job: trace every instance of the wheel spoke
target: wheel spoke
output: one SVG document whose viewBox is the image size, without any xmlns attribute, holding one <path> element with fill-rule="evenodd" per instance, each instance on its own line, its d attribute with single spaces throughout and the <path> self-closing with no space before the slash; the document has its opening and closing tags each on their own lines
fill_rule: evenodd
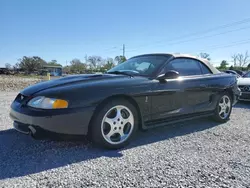
<svg viewBox="0 0 250 188">
<path fill-rule="evenodd" d="M 225 97 L 222 98 L 223 104 L 227 104 L 226 103 Z"/>
<path fill-rule="evenodd" d="M 120 136 L 120 140 L 124 140 L 127 136 L 127 134 L 124 134 L 124 132 L 122 128 L 119 132 Z"/>
<path fill-rule="evenodd" d="M 222 107 L 223 107 L 223 103 L 219 103 L 219 106 Z"/>
<path fill-rule="evenodd" d="M 224 111 L 224 109 L 221 109 L 219 113 L 221 115 Z"/>
<path fill-rule="evenodd" d="M 123 124 L 124 126 L 128 123 L 133 124 L 134 122 L 134 120 L 132 116 L 127 117 L 129 118 L 123 120 Z"/>
<path fill-rule="evenodd" d="M 105 118 L 104 122 L 108 123 L 112 128 L 113 124 L 114 120 L 111 118 L 105 117 Z"/>
<path fill-rule="evenodd" d="M 114 130 L 112 128 L 106 136 L 109 138 L 110 141 L 112 139 L 110 137 L 115 134 Z"/>
<path fill-rule="evenodd" d="M 120 119 L 120 120 L 124 118 L 122 117 L 121 112 L 122 108 L 118 107 L 117 106 L 116 111 L 117 111 L 115 119 L 116 117 L 116 119 Z"/>
<path fill-rule="evenodd" d="M 219 113 L 220 115 L 226 112 L 223 110 L 222 109 Z"/>
</svg>

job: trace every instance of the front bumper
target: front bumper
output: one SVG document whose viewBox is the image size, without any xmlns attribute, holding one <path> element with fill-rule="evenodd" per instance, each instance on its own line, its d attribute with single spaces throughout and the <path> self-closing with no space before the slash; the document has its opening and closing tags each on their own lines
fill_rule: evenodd
<svg viewBox="0 0 250 188">
<path fill-rule="evenodd" d="M 241 90 L 237 87 L 236 86 L 234 90 L 233 101 L 233 105 L 232 103 L 233 106 L 239 101 L 240 97 L 242 94 Z"/>
<path fill-rule="evenodd" d="M 10 115 L 11 118 L 14 122 L 14 128 L 20 132 L 25 134 L 29 134 L 32 129 L 36 131 L 43 131 L 61 134 L 74 135 L 87 135 L 88 131 L 88 126 L 93 113 L 95 108 L 93 107 L 89 107 L 74 109 L 52 110 L 39 110 L 25 106 L 21 107 L 20 103 L 14 101 L 11 106 Z"/>
<path fill-rule="evenodd" d="M 250 92 L 242 92 L 242 94 L 239 98 L 240 101 L 250 101 Z"/>
</svg>

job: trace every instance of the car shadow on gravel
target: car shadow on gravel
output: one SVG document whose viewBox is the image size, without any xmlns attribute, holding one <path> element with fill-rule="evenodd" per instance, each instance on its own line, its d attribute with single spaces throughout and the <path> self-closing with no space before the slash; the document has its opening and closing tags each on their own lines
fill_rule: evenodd
<svg viewBox="0 0 250 188">
<path fill-rule="evenodd" d="M 137 136 L 130 145 L 125 148 L 117 150 L 107 150 L 98 148 L 90 143 L 86 140 L 82 141 L 61 141 L 35 140 L 28 136 L 19 133 L 13 129 L 0 131 L 0 179 L 19 177 L 54 169 L 72 164 L 102 157 L 114 158 L 123 157 L 122 150 L 126 150 L 172 138 L 206 130 L 218 125 L 217 123 L 206 119 L 201 119 L 199 120 L 186 122 L 181 124 L 162 127 L 152 129 L 145 132 L 138 132 Z"/>
</svg>

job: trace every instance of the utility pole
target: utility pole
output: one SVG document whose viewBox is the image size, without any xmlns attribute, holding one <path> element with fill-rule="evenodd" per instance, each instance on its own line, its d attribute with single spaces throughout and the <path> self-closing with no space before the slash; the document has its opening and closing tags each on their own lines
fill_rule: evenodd
<svg viewBox="0 0 250 188">
<path fill-rule="evenodd" d="M 125 44 L 123 44 L 123 57 L 125 57 Z"/>
</svg>

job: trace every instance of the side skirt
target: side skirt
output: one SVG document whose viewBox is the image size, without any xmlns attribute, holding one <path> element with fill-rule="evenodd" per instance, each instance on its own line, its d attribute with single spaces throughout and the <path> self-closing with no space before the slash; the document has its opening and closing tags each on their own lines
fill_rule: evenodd
<svg viewBox="0 0 250 188">
<path fill-rule="evenodd" d="M 192 120 L 206 117 L 210 117 L 210 116 L 214 115 L 214 112 L 212 111 L 208 111 L 210 112 L 206 112 L 191 114 L 178 116 L 170 118 L 164 119 L 153 121 L 144 122 L 143 130 L 144 129 L 149 129 L 162 126 L 166 126 L 172 124 L 180 123 L 181 122 L 188 121 Z"/>
</svg>

